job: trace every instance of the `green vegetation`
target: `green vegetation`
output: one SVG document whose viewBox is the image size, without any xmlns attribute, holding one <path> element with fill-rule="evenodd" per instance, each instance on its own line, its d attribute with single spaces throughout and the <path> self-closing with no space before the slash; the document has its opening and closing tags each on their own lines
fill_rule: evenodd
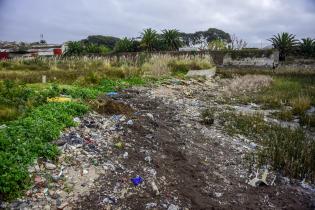
<svg viewBox="0 0 315 210">
<path fill-rule="evenodd" d="M 297 77 L 297 76 L 284 77 L 278 76 L 280 77 L 274 77 L 271 87 L 266 88 L 260 92 L 249 97 L 247 100 L 262 104 L 266 107 L 271 108 L 280 108 L 285 105 L 289 106 L 293 106 L 294 114 L 300 114 L 308 109 L 311 105 L 315 105 L 315 91 L 314 76 L 301 76 Z"/>
<path fill-rule="evenodd" d="M 172 30 L 163 30 L 162 33 L 162 39 L 165 45 L 166 47 L 167 45 L 167 50 L 176 51 L 182 46 L 182 42 L 180 38 L 180 34 L 178 30 L 174 29 L 170 29 Z"/>
<path fill-rule="evenodd" d="M 59 137 L 60 133 L 65 127 L 74 126 L 73 117 L 83 115 L 89 108 L 83 104 L 72 102 L 67 103 L 50 103 L 42 105 L 25 114 L 23 118 L 7 123 L 7 127 L 0 130 L 0 197 L 7 199 L 11 199 L 21 194 L 21 192 L 29 186 L 31 182 L 27 168 L 36 158 L 43 157 L 50 160 L 54 160 L 58 152 L 57 148 L 51 142 Z"/>
<path fill-rule="evenodd" d="M 262 146 L 257 148 L 257 152 L 255 154 L 255 158 L 260 165 L 270 164 L 274 169 L 279 171 L 286 175 L 296 178 L 302 179 L 305 178 L 313 182 L 315 181 L 315 167 L 314 163 L 315 151 L 315 140 L 307 136 L 302 129 L 294 129 L 286 128 L 276 125 L 269 124 L 265 122 L 263 116 L 258 114 L 249 115 L 241 114 L 236 114 L 232 112 L 226 112 L 220 115 L 221 122 L 230 135 L 239 134 L 249 137 L 258 142 Z"/>
<path fill-rule="evenodd" d="M 63 54 L 66 56 L 78 56 L 88 54 L 93 54 L 104 55 L 109 53 L 110 51 L 110 49 L 105 46 L 101 45 L 100 46 L 93 44 L 83 44 L 82 42 L 78 41 L 72 41 L 67 43 L 67 48 L 65 53 Z"/>
<path fill-rule="evenodd" d="M 269 39 L 270 43 L 271 41 L 274 48 L 279 50 L 279 57 L 280 61 L 285 61 L 286 56 L 291 52 L 296 45 L 297 45 L 298 41 L 299 40 L 295 39 L 295 35 L 287 33 L 283 33 L 275 35 L 273 37 Z"/>
<path fill-rule="evenodd" d="M 306 57 L 311 57 L 311 56 L 315 57 L 315 41 L 313 39 L 309 38 L 304 38 L 306 39 L 302 39 L 302 41 L 299 46 L 302 56 L 303 54 Z"/>
</svg>

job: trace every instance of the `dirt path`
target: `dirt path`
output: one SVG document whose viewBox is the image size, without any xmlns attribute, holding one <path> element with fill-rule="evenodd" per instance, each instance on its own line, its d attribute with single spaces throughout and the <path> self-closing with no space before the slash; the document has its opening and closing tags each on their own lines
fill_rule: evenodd
<svg viewBox="0 0 315 210">
<path fill-rule="evenodd" d="M 104 96 L 97 104 L 98 113 L 92 112 L 80 119 L 74 119 L 80 125 L 66 130 L 56 142 L 62 153 L 58 160 L 49 164 L 51 168 L 47 168 L 47 160 L 39 159 L 29 169 L 30 177 L 34 179 L 34 185 L 26 192 L 24 197 L 8 204 L 0 204 L 0 209 L 34 209 L 39 210 L 62 209 L 66 210 L 75 209 L 132 209 L 136 210 L 147 209 L 189 210 L 210 209 L 315 209 L 315 191 L 305 189 L 288 179 L 279 177 L 275 181 L 275 185 L 267 186 L 253 187 L 247 183 L 256 175 L 248 172 L 245 159 L 247 153 L 253 150 L 250 140 L 240 136 L 230 137 L 224 130 L 216 118 L 213 125 L 204 125 L 201 121 L 200 112 L 210 106 L 224 110 L 230 107 L 222 102 L 220 90 L 225 80 L 209 80 L 205 81 L 187 80 L 172 80 L 163 84 L 150 87 L 139 87 L 123 91 L 111 98 Z M 131 179 L 139 176 L 144 180 L 137 187 L 132 183 Z M 275 174 L 271 172 L 268 176 L 268 183 L 272 182 Z"/>
<path fill-rule="evenodd" d="M 210 104 L 216 105 L 218 83 L 209 81 L 205 83 L 195 81 L 186 82 L 178 81 L 173 81 L 167 84 L 154 88 L 137 88 L 124 91 L 114 98 L 114 103 L 125 104 L 124 108 L 127 119 L 119 120 L 116 125 L 117 135 L 114 140 L 117 148 L 110 151 L 102 151 L 102 161 L 106 167 L 105 173 L 99 176 L 89 194 L 80 197 L 79 201 L 70 205 L 75 209 L 167 209 L 172 210 L 181 209 L 314 209 L 314 194 L 298 186 L 279 183 L 275 186 L 253 187 L 247 184 L 248 176 L 244 161 L 244 155 L 248 150 L 248 146 L 237 139 L 226 135 L 219 125 L 207 126 L 200 123 L 200 111 Z M 138 186 L 134 186 L 130 179 L 138 175 L 143 178 L 143 182 Z M 123 114 L 114 112 L 109 114 Z"/>
</svg>

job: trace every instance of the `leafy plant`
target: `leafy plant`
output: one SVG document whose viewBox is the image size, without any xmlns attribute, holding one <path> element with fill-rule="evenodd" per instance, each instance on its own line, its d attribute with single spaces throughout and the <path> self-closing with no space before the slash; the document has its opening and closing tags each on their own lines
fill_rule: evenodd
<svg viewBox="0 0 315 210">
<path fill-rule="evenodd" d="M 295 35 L 284 32 L 283 33 L 275 35 L 271 38 L 267 40 L 273 43 L 272 44 L 274 48 L 279 50 L 279 57 L 280 61 L 285 61 L 285 59 L 289 52 L 291 52 L 293 48 L 297 45 L 298 41 L 295 37 Z"/>
<path fill-rule="evenodd" d="M 299 45 L 300 50 L 303 55 L 309 57 L 313 55 L 315 55 L 315 41 L 313 39 L 309 38 L 304 38 L 306 39 L 302 39 L 302 41 Z"/>
<path fill-rule="evenodd" d="M 28 175 L 27 167 L 38 157 L 43 157 L 49 159 L 54 159 L 58 153 L 57 148 L 51 142 L 59 137 L 60 133 L 65 127 L 74 126 L 73 117 L 83 115 L 89 108 L 82 104 L 71 102 L 66 103 L 49 103 L 38 107 L 28 113 L 22 118 L 7 124 L 7 128 L 0 130 L 0 197 L 4 197 L 6 199 L 11 199 L 18 196 L 29 186 L 31 181 Z"/>
<path fill-rule="evenodd" d="M 168 50 L 171 50 L 176 51 L 182 46 L 182 42 L 180 36 L 180 34 L 178 30 L 174 29 L 166 30 L 166 29 L 162 31 L 162 37 L 163 41 L 165 44 Z"/>
<path fill-rule="evenodd" d="M 152 51 L 155 50 L 157 42 L 158 42 L 158 35 L 156 31 L 150 28 L 146 29 L 141 33 L 142 38 L 141 41 L 141 46 L 144 50 L 148 51 Z"/>
</svg>

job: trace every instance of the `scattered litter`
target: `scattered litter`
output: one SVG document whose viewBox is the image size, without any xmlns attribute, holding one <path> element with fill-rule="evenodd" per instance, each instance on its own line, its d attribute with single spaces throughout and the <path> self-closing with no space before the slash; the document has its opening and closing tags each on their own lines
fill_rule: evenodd
<svg viewBox="0 0 315 210">
<path fill-rule="evenodd" d="M 133 120 L 128 120 L 127 123 L 127 125 L 133 125 Z"/>
<path fill-rule="evenodd" d="M 134 178 L 131 178 L 132 183 L 136 186 L 138 186 L 141 182 L 142 184 L 143 180 L 142 177 L 138 176 Z"/>
<path fill-rule="evenodd" d="M 151 185 L 152 189 L 156 196 L 158 196 L 160 193 L 157 186 L 154 181 L 150 183 L 152 184 Z"/>
<path fill-rule="evenodd" d="M 123 149 L 124 148 L 124 144 L 121 142 L 119 142 L 115 144 L 115 147 L 118 149 Z"/>
<path fill-rule="evenodd" d="M 222 197 L 223 193 L 215 193 L 217 192 L 214 193 L 217 198 Z"/>
<path fill-rule="evenodd" d="M 126 152 L 123 154 L 123 158 L 126 159 L 128 158 L 128 152 Z"/>
<path fill-rule="evenodd" d="M 158 206 L 157 205 L 156 203 L 147 203 L 146 205 L 146 209 L 154 208 Z"/>
<path fill-rule="evenodd" d="M 78 123 L 82 122 L 81 121 L 79 117 L 75 117 L 73 120 L 74 122 Z"/>
<path fill-rule="evenodd" d="M 112 97 L 113 96 L 117 96 L 119 94 L 116 92 L 110 92 L 105 95 Z"/>
<path fill-rule="evenodd" d="M 0 129 L 4 129 L 8 127 L 4 124 L 0 126 Z"/>
<path fill-rule="evenodd" d="M 173 204 L 169 205 L 169 206 L 167 210 L 179 210 L 179 207 L 176 205 Z"/>
<path fill-rule="evenodd" d="M 150 113 L 145 114 L 152 120 L 154 120 L 154 116 Z"/>
<path fill-rule="evenodd" d="M 263 186 L 267 186 L 268 184 L 266 180 L 268 175 L 268 170 L 265 170 L 263 174 L 261 179 L 258 178 L 258 173 L 256 173 L 256 177 L 254 179 L 250 180 L 248 184 L 254 187 Z"/>
<path fill-rule="evenodd" d="M 59 103 L 70 102 L 73 100 L 71 98 L 65 97 L 55 97 L 53 98 L 47 98 L 47 102 L 58 102 Z"/>
</svg>

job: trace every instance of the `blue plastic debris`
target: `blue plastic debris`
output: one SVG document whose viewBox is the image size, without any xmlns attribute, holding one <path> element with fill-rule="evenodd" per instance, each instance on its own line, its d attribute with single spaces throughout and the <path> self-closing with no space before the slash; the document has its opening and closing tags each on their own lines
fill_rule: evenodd
<svg viewBox="0 0 315 210">
<path fill-rule="evenodd" d="M 107 96 L 111 96 L 110 97 L 118 95 L 118 93 L 116 92 L 111 92 L 107 93 Z"/>
<path fill-rule="evenodd" d="M 110 118 L 116 121 L 119 121 L 122 117 L 122 115 L 114 115 Z"/>
<path fill-rule="evenodd" d="M 131 178 L 132 183 L 136 186 L 138 186 L 142 181 L 143 183 L 143 181 L 142 177 L 138 176 L 134 178 Z"/>
</svg>

